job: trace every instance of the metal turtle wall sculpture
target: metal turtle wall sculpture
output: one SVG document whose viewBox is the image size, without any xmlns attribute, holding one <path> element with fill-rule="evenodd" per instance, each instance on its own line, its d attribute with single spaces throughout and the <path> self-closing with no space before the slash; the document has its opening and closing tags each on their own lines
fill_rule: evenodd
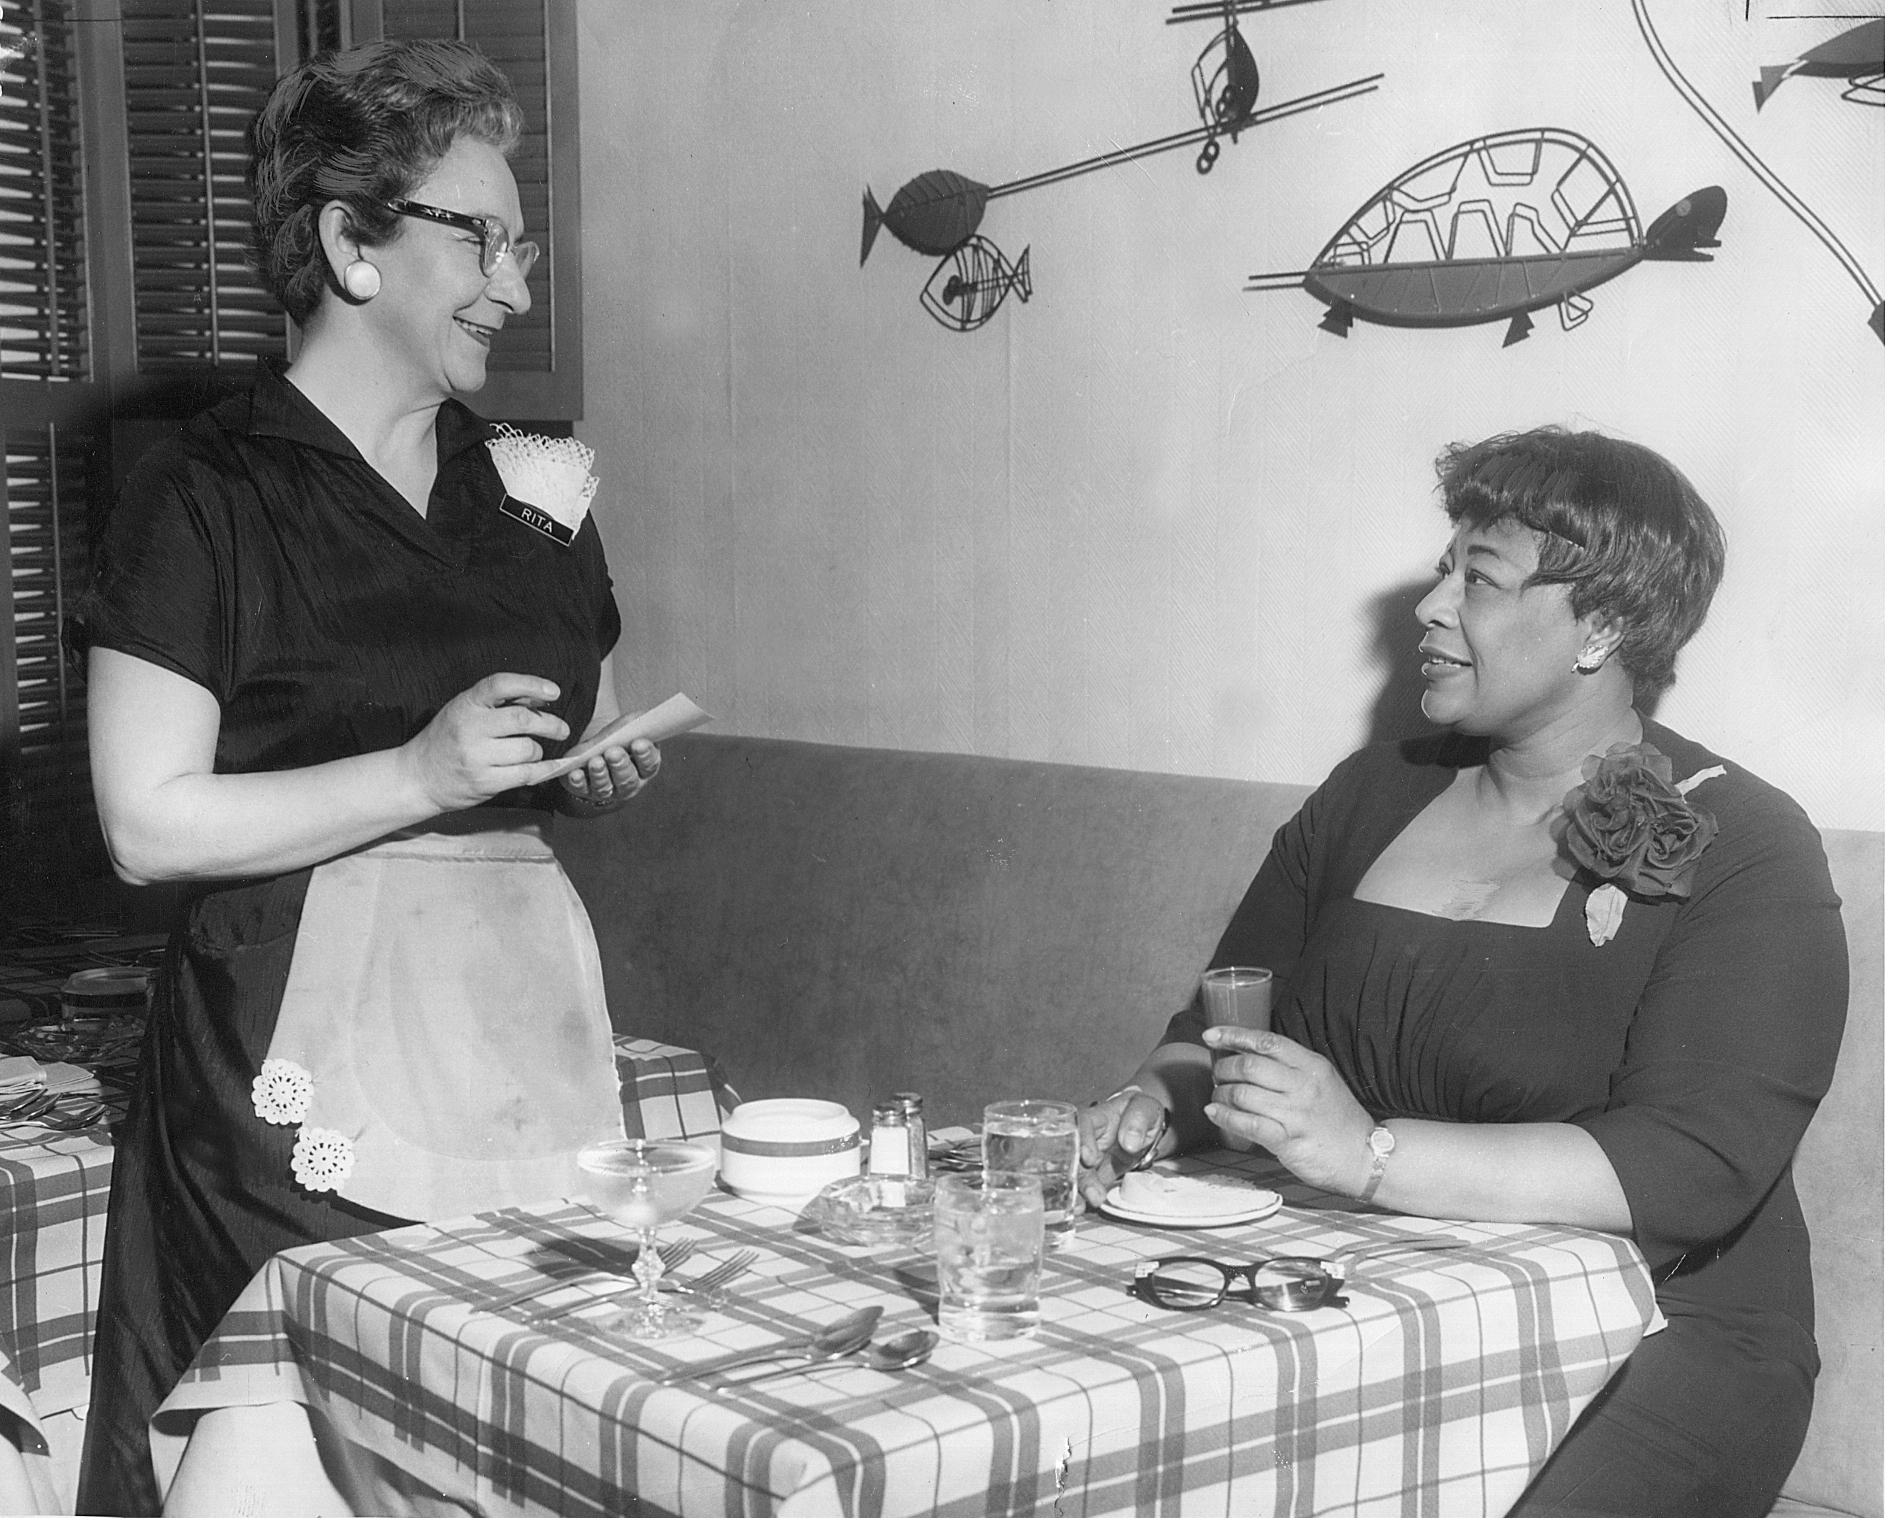
<svg viewBox="0 0 1885 1518">
<path fill-rule="evenodd" d="M 1587 292 L 1645 261 L 1707 261 L 1726 210 L 1726 192 L 1715 185 L 1693 191 L 1643 229 L 1626 184 L 1598 147 L 1574 131 L 1534 128 L 1477 137 L 1423 159 L 1371 196 L 1304 270 L 1251 275 L 1247 291 L 1302 288 L 1328 305 L 1320 326 L 1345 337 L 1355 320 L 1405 327 L 1457 327 L 1505 320 L 1507 347 L 1530 334 L 1532 312 L 1555 305 L 1566 331 L 1581 325 L 1593 308 Z"/>
</svg>

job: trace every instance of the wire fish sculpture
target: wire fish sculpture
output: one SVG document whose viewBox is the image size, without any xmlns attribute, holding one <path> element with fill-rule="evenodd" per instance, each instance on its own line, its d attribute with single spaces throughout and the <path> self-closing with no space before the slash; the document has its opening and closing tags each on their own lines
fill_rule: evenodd
<svg viewBox="0 0 1885 1518">
<path fill-rule="evenodd" d="M 972 332 L 990 320 L 1011 290 L 1023 304 L 1031 298 L 1030 249 L 1025 248 L 1016 263 L 1010 265 L 997 245 L 978 235 L 972 235 L 937 265 L 921 294 L 921 304 L 940 325 L 957 332 Z"/>
<path fill-rule="evenodd" d="M 1753 88 L 1756 110 L 1760 110 L 1783 81 L 1796 75 L 1844 78 L 1847 83 L 1840 98 L 1853 103 L 1885 108 L 1885 16 L 1868 20 L 1806 51 L 1786 64 L 1761 67 Z"/>
<path fill-rule="evenodd" d="M 1306 270 L 1251 275 L 1248 292 L 1301 287 L 1328 305 L 1320 326 L 1343 337 L 1356 319 L 1404 327 L 1453 327 L 1507 320 L 1506 347 L 1522 340 L 1533 329 L 1529 313 L 1555 304 L 1567 332 L 1582 324 L 1593 308 L 1586 292 L 1647 260 L 1706 262 L 1726 212 L 1726 193 L 1718 185 L 1698 189 L 1666 210 L 1644 231 L 1624 180 L 1596 146 L 1578 133 L 1537 127 L 1474 138 L 1420 161 L 1371 196 L 1328 242 Z"/>
</svg>

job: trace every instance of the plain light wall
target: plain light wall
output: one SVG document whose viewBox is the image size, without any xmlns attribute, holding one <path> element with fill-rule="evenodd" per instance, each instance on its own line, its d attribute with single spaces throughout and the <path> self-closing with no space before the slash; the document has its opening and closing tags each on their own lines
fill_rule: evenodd
<svg viewBox="0 0 1885 1518">
<path fill-rule="evenodd" d="M 1659 717 L 1791 791 L 1823 826 L 1885 828 L 1885 361 L 1860 284 L 1659 70 L 1629 0 L 1568 6 L 1557 0 L 1326 0 L 1242 17 L 1269 104 L 1381 71 L 1375 94 L 1251 130 L 1200 177 L 1193 147 L 990 201 L 980 230 L 1013 261 L 1028 249 L 1034 291 L 969 335 L 945 331 L 917 305 L 935 262 L 883 234 L 860 269 L 860 202 L 937 167 L 995 185 L 1196 125 L 1188 71 L 1214 27 L 1170 24 L 1151 0 L 580 1 L 586 439 L 599 451 L 597 512 L 625 620 L 621 698 L 638 706 L 685 689 L 730 732 L 1309 783 L 1368 736 L 1419 730 L 1411 605 L 1446 537 L 1430 466 L 1443 443 L 1548 421 L 1600 428 L 1656 447 L 1686 471 L 1722 518 L 1731 544 L 1727 579 Z M 1541 125 L 1589 136 L 1622 174 L 1644 225 L 1697 186 L 1725 186 L 1729 207 L 1712 263 L 1645 263 L 1592 293 L 1594 312 L 1569 333 L 1547 309 L 1528 340 L 1502 348 L 1503 324 L 1415 331 L 1358 323 L 1346 340 L 1317 328 L 1323 307 L 1304 292 L 1245 293 L 1250 273 L 1303 268 L 1371 194 L 1420 158 L 1478 134 Z M 1764 21 L 1748 0 L 1646 0 L 1667 54 L 1734 135 L 1839 238 L 1869 281 L 1885 281 L 1885 111 L 1841 100 L 1841 80 L 1790 78 L 1756 114 L 1751 80 L 1837 28 Z"/>
</svg>

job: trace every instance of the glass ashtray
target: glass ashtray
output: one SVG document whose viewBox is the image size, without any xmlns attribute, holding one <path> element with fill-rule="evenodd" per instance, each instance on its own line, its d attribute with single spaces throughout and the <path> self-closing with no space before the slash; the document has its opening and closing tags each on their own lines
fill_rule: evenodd
<svg viewBox="0 0 1885 1518">
<path fill-rule="evenodd" d="M 926 1242 L 931 1236 L 934 1188 L 930 1180 L 883 1176 L 859 1175 L 828 1183 L 805 1210 L 826 1235 L 842 1243 L 861 1245 L 910 1245 Z"/>
</svg>

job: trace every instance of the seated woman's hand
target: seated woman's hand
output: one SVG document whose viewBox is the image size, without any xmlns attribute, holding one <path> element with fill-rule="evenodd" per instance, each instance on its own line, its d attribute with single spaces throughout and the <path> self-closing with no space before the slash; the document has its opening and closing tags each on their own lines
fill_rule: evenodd
<svg viewBox="0 0 1885 1518">
<path fill-rule="evenodd" d="M 557 698 L 560 690 L 552 681 L 524 674 L 500 673 L 487 676 L 446 703 L 426 727 L 399 751 L 408 775 L 438 813 L 471 807 L 509 790 L 541 783 L 550 765 L 543 761 L 543 744 L 567 738 L 569 727 L 561 718 L 538 709 Z"/>
<path fill-rule="evenodd" d="M 1174 1144 L 1168 1129 L 1166 1108 L 1159 1101 L 1133 1086 L 1086 1107 L 1078 1116 L 1080 1144 L 1080 1194 L 1086 1205 L 1097 1206 L 1125 1173 L 1157 1157 L 1161 1149 L 1168 1151 Z"/>
<path fill-rule="evenodd" d="M 1360 1195 L 1371 1165 L 1368 1138 L 1375 1124 L 1327 1059 L 1280 1034 L 1224 1025 L 1204 1030 L 1204 1040 L 1217 1056 L 1213 1069 L 1214 1089 L 1205 1113 L 1223 1133 L 1251 1141 L 1267 1150 L 1302 1181 L 1340 1195 Z"/>
<path fill-rule="evenodd" d="M 625 748 L 613 744 L 562 778 L 566 793 L 579 804 L 592 810 L 612 807 L 628 800 L 657 775 L 661 762 L 659 748 L 647 739 L 635 739 Z"/>
</svg>

